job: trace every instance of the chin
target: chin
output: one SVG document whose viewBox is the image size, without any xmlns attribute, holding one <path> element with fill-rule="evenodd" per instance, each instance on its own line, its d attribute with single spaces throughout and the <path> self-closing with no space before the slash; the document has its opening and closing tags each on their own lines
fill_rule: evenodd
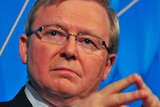
<svg viewBox="0 0 160 107">
<path fill-rule="evenodd" d="M 58 79 L 56 82 L 55 80 L 53 84 L 52 82 L 52 85 L 50 89 L 51 89 L 54 94 L 57 93 L 55 94 L 66 96 L 73 96 L 77 94 L 78 90 L 80 90 L 78 87 L 77 89 L 78 85 L 77 87 L 78 82 L 77 84 L 67 79 L 63 78 L 64 79 Z"/>
</svg>

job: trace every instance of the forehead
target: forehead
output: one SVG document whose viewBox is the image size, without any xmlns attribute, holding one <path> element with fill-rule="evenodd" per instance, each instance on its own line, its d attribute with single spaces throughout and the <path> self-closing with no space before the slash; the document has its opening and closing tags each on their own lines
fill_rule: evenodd
<svg viewBox="0 0 160 107">
<path fill-rule="evenodd" d="M 37 27 L 47 24 L 51 24 L 55 23 L 62 24 L 74 27 L 81 29 L 91 29 L 95 31 L 99 31 L 102 33 L 108 34 L 110 27 L 108 16 L 104 7 L 97 3 L 98 2 L 93 1 L 75 0 L 66 0 L 68 1 L 64 1 L 57 4 L 54 4 L 45 6 L 41 6 L 38 10 L 36 14 L 35 20 L 33 25 Z"/>
</svg>

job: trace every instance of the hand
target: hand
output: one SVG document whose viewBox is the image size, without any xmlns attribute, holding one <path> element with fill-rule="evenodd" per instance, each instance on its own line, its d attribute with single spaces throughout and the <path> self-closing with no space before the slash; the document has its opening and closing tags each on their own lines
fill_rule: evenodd
<svg viewBox="0 0 160 107">
<path fill-rule="evenodd" d="M 124 105 L 126 104 L 140 99 L 144 100 L 143 101 L 143 107 L 160 107 L 159 104 L 158 99 L 153 95 L 149 89 L 142 80 L 142 79 L 139 75 L 135 74 L 132 75 L 126 78 L 116 82 L 109 85 L 99 92 L 96 92 L 92 94 L 88 97 L 80 102 L 73 106 L 71 107 L 128 107 Z M 129 86 L 135 83 L 137 85 L 138 89 L 138 90 L 132 92 L 122 93 L 121 92 L 121 91 Z"/>
</svg>

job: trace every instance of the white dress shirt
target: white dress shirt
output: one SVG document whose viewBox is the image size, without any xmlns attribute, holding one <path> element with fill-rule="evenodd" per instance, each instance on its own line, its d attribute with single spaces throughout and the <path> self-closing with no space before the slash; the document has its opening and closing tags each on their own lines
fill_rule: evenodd
<svg viewBox="0 0 160 107">
<path fill-rule="evenodd" d="M 33 106 L 34 107 L 54 107 L 46 101 L 40 96 L 38 92 L 36 92 L 34 88 L 28 83 L 27 84 L 24 91 L 25 91 L 25 93 L 28 99 Z"/>
</svg>

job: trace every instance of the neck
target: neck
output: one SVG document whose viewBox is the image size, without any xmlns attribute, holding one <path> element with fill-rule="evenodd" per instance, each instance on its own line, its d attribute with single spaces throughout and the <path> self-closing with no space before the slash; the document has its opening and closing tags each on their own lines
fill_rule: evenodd
<svg viewBox="0 0 160 107">
<path fill-rule="evenodd" d="M 52 93 L 52 94 L 44 96 L 43 97 L 49 102 L 53 105 L 56 105 L 58 107 L 70 107 L 75 104 L 82 100 L 83 99 L 85 98 L 83 97 L 77 96 L 79 97 L 75 96 L 76 97 L 72 96 L 69 96 L 71 97 L 66 96 L 63 94 L 58 94 Z"/>
<path fill-rule="evenodd" d="M 82 99 L 86 98 L 86 96 L 90 95 L 87 93 L 92 93 L 98 90 L 96 89 L 89 90 L 81 95 L 68 96 L 70 95 L 63 93 L 57 93 L 50 90 L 47 90 L 47 94 L 45 89 L 45 92 L 44 90 L 40 90 L 41 88 L 34 87 L 37 86 L 30 83 L 30 87 L 32 87 L 32 89 L 39 95 L 37 96 L 41 96 L 39 97 L 44 100 L 44 103 L 48 103 L 48 104 L 52 106 L 50 107 L 72 107 L 72 105 L 73 105 L 80 102 Z M 34 97 L 34 94 L 33 95 Z"/>
<path fill-rule="evenodd" d="M 82 99 L 84 99 L 84 97 L 80 96 L 76 97 L 78 96 L 73 97 L 75 96 L 68 96 L 65 94 L 58 94 L 51 91 L 47 91 L 49 93 L 44 93 L 45 91 L 41 90 L 37 90 L 40 88 L 36 88 L 34 84 L 33 86 L 30 82 L 27 84 L 28 91 L 29 90 L 34 98 L 39 101 L 46 104 L 47 105 L 49 106 L 47 107 L 70 107 L 74 104 L 78 102 Z M 30 101 L 31 103 L 33 102 L 31 101 Z"/>
</svg>

